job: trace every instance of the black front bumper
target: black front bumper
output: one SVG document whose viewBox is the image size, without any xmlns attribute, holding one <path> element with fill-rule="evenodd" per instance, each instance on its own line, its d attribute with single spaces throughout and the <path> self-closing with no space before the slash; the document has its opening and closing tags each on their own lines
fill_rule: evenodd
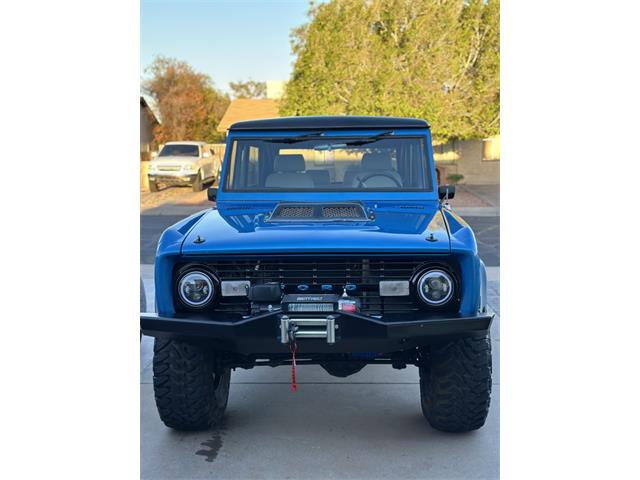
<svg viewBox="0 0 640 480">
<path fill-rule="evenodd" d="M 356 314 L 344 313 L 335 313 L 336 333 L 335 343 L 331 344 L 322 339 L 301 339 L 297 342 L 301 351 L 312 353 L 397 352 L 453 338 L 488 333 L 494 313 L 483 313 L 473 316 L 457 316 L 437 317 L 418 314 L 385 317 L 384 320 Z M 144 335 L 187 339 L 208 344 L 222 350 L 247 355 L 285 353 L 289 352 L 289 345 L 281 343 L 280 328 L 281 312 L 274 312 L 238 320 L 226 319 L 222 321 L 194 315 L 161 316 L 150 313 L 141 313 L 141 330 Z"/>
<path fill-rule="evenodd" d="M 149 179 L 154 181 L 158 183 L 170 184 L 175 185 L 182 185 L 193 184 L 197 177 L 197 174 L 175 175 L 171 175 L 155 174 L 153 175 L 149 175 Z"/>
</svg>

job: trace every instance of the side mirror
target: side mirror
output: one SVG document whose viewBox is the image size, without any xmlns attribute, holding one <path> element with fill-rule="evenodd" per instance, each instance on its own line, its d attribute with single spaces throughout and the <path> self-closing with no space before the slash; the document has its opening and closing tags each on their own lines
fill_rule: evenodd
<svg viewBox="0 0 640 480">
<path fill-rule="evenodd" d="M 454 198 L 455 194 L 455 185 L 442 185 L 444 186 L 439 186 L 438 191 L 439 199 L 441 200 L 450 199 Z"/>
<path fill-rule="evenodd" d="M 216 201 L 217 193 L 217 187 L 209 187 L 207 190 L 207 194 L 208 200 L 214 202 Z"/>
<path fill-rule="evenodd" d="M 211 157 L 211 156 L 210 152 L 206 151 L 203 154 L 203 158 L 207 158 Z"/>
<path fill-rule="evenodd" d="M 152 152 L 151 153 L 151 157 L 152 159 L 157 157 L 158 156 L 158 152 L 154 152 L 156 151 Z"/>
</svg>

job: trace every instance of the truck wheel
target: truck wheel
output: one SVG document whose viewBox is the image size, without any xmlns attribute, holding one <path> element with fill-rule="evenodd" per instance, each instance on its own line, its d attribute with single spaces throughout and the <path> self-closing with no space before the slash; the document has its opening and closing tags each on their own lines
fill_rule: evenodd
<svg viewBox="0 0 640 480">
<path fill-rule="evenodd" d="M 198 173 L 192 184 L 192 191 L 195 192 L 199 192 L 203 190 L 203 181 L 201 176 L 201 172 L 198 172 Z"/>
<path fill-rule="evenodd" d="M 158 186 L 155 180 L 151 180 L 149 177 L 148 183 L 149 187 L 149 191 L 154 193 L 159 191 Z"/>
<path fill-rule="evenodd" d="M 465 432 L 477 429 L 484 425 L 488 413 L 490 402 L 492 365 L 491 342 L 489 335 L 479 337 L 464 338 L 430 348 L 428 362 L 419 368 L 422 413 L 433 428 L 448 432 Z"/>
<path fill-rule="evenodd" d="M 230 381 L 230 368 L 215 370 L 215 353 L 185 342 L 156 338 L 154 347 L 153 370 L 153 381 L 157 408 L 161 419 L 166 426 L 179 430 L 204 430 L 217 425 L 221 420 L 227 405 Z"/>
</svg>

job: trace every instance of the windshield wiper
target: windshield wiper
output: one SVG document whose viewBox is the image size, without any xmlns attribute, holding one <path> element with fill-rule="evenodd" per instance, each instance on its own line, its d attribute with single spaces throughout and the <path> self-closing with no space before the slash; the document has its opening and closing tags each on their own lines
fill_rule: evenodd
<svg viewBox="0 0 640 480">
<path fill-rule="evenodd" d="M 262 141 L 273 143 L 296 143 L 305 141 L 316 138 L 323 137 L 325 133 L 324 131 L 319 131 L 317 132 L 313 132 L 297 136 L 273 139 L 266 139 Z M 379 139 L 395 135 L 393 131 L 385 131 L 375 135 L 350 141 L 343 141 L 340 146 L 352 145 L 359 146 L 374 142 Z"/>
<path fill-rule="evenodd" d="M 394 131 L 386 131 L 369 137 L 361 138 L 356 140 L 344 142 L 348 145 L 352 145 L 359 146 L 374 142 L 382 138 L 390 137 L 394 135 Z"/>
<path fill-rule="evenodd" d="M 262 141 L 273 143 L 296 143 L 305 141 L 311 139 L 321 137 L 324 135 L 325 131 L 319 131 L 317 132 L 312 132 L 292 137 L 288 137 L 273 139 L 266 139 Z"/>
</svg>

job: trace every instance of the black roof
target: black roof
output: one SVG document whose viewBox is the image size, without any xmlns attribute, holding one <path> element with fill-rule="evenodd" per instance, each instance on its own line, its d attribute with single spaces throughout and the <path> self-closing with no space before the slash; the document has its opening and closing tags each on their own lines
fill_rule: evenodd
<svg viewBox="0 0 640 480">
<path fill-rule="evenodd" d="M 412 118 L 368 116 L 300 116 L 296 117 L 284 117 L 236 122 L 229 127 L 229 131 L 252 130 L 271 130 L 294 129 L 325 130 L 329 129 L 380 128 L 429 128 L 429 124 L 424 120 Z"/>
</svg>

